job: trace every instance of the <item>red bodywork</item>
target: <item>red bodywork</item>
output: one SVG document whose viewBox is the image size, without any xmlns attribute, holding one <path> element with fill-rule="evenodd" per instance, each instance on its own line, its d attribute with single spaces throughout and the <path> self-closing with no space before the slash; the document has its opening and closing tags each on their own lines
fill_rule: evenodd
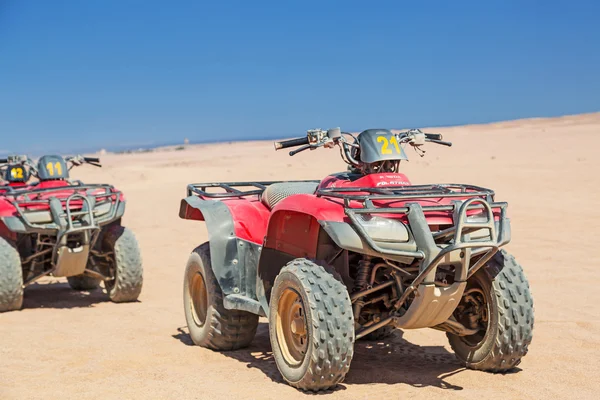
<svg viewBox="0 0 600 400">
<path fill-rule="evenodd" d="M 300 257 L 315 257 L 317 248 L 320 225 L 319 221 L 342 222 L 349 222 L 344 210 L 343 200 L 324 196 L 320 197 L 312 194 L 296 194 L 283 199 L 270 211 L 257 197 L 241 199 L 225 199 L 221 201 L 229 207 L 234 223 L 235 237 Z M 319 188 L 345 188 L 352 187 L 361 188 L 410 186 L 412 182 L 402 173 L 381 173 L 368 175 L 352 181 L 333 175 L 327 177 L 320 183 Z M 417 202 L 424 206 L 429 205 L 451 205 L 452 201 L 467 199 L 468 195 L 463 198 L 430 198 L 425 199 L 373 201 L 374 205 L 381 208 L 390 207 L 402 207 L 409 203 Z M 449 212 L 427 212 L 426 217 L 429 225 L 453 225 L 453 219 Z M 188 207 L 186 214 L 186 219 L 204 220 L 200 210 Z M 384 217 L 397 218 L 406 222 L 406 215 L 398 214 L 378 214 Z M 355 207 L 362 207 L 359 203 L 351 205 Z M 499 210 L 493 210 L 498 212 L 495 217 L 499 219 Z M 361 192 L 355 192 L 351 194 L 361 194 Z"/>
</svg>

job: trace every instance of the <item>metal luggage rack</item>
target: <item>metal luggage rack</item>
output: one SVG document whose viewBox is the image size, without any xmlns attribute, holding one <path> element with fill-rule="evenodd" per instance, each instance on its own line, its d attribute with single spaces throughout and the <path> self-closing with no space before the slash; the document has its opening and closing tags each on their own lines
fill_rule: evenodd
<svg viewBox="0 0 600 400">
<path fill-rule="evenodd" d="M 15 188 L 9 187 L 2 195 L 14 206 L 18 216 L 29 229 L 40 230 L 54 229 L 60 231 L 65 230 L 70 233 L 82 229 L 98 229 L 98 223 L 115 220 L 121 201 L 121 191 L 115 190 L 112 185 L 102 184 L 78 184 L 78 185 L 36 189 L 26 188 Z M 59 202 L 63 212 L 58 216 L 65 218 L 66 227 L 62 227 L 56 223 L 46 224 L 32 222 L 28 216 L 31 212 L 48 211 L 52 213 L 52 202 Z M 112 204 L 107 212 L 99 218 L 95 218 L 95 211 L 98 207 L 108 203 Z M 73 223 L 87 217 L 87 225 L 76 229 Z M 71 201 L 81 201 L 80 210 L 72 210 Z M 30 206 L 46 206 L 41 209 L 27 210 Z M 68 194 L 57 196 L 51 196 L 56 192 L 68 192 Z M 40 195 L 51 195 L 44 199 L 32 198 Z M 87 191 L 103 190 L 103 192 L 91 194 Z"/>
<path fill-rule="evenodd" d="M 482 258 L 488 259 L 501 246 L 507 243 L 510 238 L 510 233 L 505 225 L 507 202 L 494 202 L 494 192 L 490 189 L 464 184 L 434 184 L 398 187 L 376 188 L 329 188 L 321 189 L 316 192 L 317 196 L 343 200 L 345 212 L 356 231 L 373 249 L 383 254 L 424 259 L 425 255 L 422 250 L 412 251 L 384 249 L 372 239 L 359 220 L 357 215 L 370 214 L 402 214 L 407 216 L 414 232 L 417 224 L 433 241 L 448 236 L 454 236 L 454 244 L 442 250 L 440 254 L 446 254 L 457 249 L 468 248 L 480 248 L 478 252 L 484 252 L 486 248 L 491 250 Z M 454 223 L 452 227 L 436 232 L 431 232 L 423 229 L 427 226 L 425 212 L 451 212 Z M 477 229 L 487 229 L 490 233 L 490 240 L 482 242 L 474 242 L 462 239 L 462 235 Z M 447 205 L 421 205 L 416 201 L 420 199 L 440 199 L 442 198 L 454 198 L 458 200 Z M 471 222 L 467 221 L 466 211 L 483 210 L 487 222 Z M 406 205 L 402 207 L 379 207 L 373 203 L 379 201 L 406 201 Z M 500 209 L 500 222 L 497 230 L 494 221 L 494 209 Z M 441 258 L 436 257 L 436 263 L 431 264 L 437 264 Z M 474 271 L 480 267 L 479 262 Z"/>
<path fill-rule="evenodd" d="M 464 184 L 432 184 L 428 185 L 418 185 L 387 187 L 379 187 L 375 188 L 371 187 L 363 188 L 346 187 L 340 188 L 324 188 L 317 191 L 317 196 L 339 198 L 344 200 L 346 207 L 349 207 L 351 201 L 357 201 L 372 207 L 372 201 L 387 200 L 394 200 L 399 201 L 417 199 L 434 199 L 454 197 L 458 198 L 471 197 L 480 197 L 491 203 L 495 194 L 493 190 L 477 186 Z M 425 206 L 428 207 L 440 207 L 438 206 Z M 437 211 L 445 211 L 443 210 L 434 210 Z"/>
<path fill-rule="evenodd" d="M 276 183 L 289 182 L 304 182 L 319 183 L 319 180 L 301 180 L 297 181 L 261 181 L 239 182 L 225 182 L 189 184 L 187 187 L 187 195 L 190 196 L 195 194 L 196 195 L 207 198 L 221 199 L 226 198 L 240 198 L 250 196 L 260 196 L 268 186 Z M 220 189 L 220 191 L 209 191 L 209 189 Z"/>
</svg>

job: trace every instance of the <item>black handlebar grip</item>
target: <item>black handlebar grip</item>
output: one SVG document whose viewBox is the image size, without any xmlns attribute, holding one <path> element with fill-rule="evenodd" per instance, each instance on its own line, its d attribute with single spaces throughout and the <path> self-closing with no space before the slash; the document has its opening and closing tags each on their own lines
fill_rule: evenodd
<svg viewBox="0 0 600 400">
<path fill-rule="evenodd" d="M 428 139 L 436 140 L 440 141 L 444 138 L 443 137 L 441 134 L 437 134 L 425 133 L 425 137 Z"/>
<path fill-rule="evenodd" d="M 8 163 L 8 159 L 4 158 L 3 158 L 1 159 L 0 160 L 0 164 L 4 164 Z"/>
<path fill-rule="evenodd" d="M 430 142 L 446 146 L 451 147 L 453 143 L 444 141 L 441 140 L 429 139 L 426 141 Z"/>
<path fill-rule="evenodd" d="M 84 159 L 86 162 L 99 163 L 100 161 L 100 159 L 99 158 L 85 157 L 84 158 Z"/>
<path fill-rule="evenodd" d="M 289 140 L 285 140 L 280 142 L 274 142 L 275 150 L 283 149 L 291 147 L 295 147 L 297 146 L 310 144 L 309 143 L 308 137 L 303 137 L 301 138 L 293 139 Z"/>
</svg>

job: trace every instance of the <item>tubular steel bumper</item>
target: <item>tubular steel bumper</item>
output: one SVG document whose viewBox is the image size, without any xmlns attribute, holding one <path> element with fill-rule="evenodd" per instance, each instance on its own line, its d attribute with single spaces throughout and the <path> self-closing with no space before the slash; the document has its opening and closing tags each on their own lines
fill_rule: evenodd
<svg viewBox="0 0 600 400">
<path fill-rule="evenodd" d="M 450 318 L 461 298 L 465 288 L 467 279 L 483 266 L 501 247 L 510 241 L 510 222 L 506 215 L 507 202 L 493 202 L 493 194 L 491 190 L 465 185 L 428 185 L 403 189 L 386 188 L 385 192 L 375 189 L 352 189 L 353 193 L 365 191 L 370 194 L 362 195 L 339 193 L 347 190 L 321 190 L 318 195 L 335 197 L 343 199 L 345 204 L 345 212 L 353 229 L 364 243 L 368 245 L 373 253 L 385 258 L 408 261 L 416 259 L 419 263 L 419 271 L 412 283 L 401 295 L 394 308 L 401 313 L 380 323 L 384 325 L 391 324 L 401 328 L 414 328 L 431 327 L 442 323 Z M 364 214 L 374 214 L 399 215 L 406 217 L 411 235 L 410 243 L 415 248 L 406 250 L 389 248 L 377 242 L 370 236 L 358 217 Z M 434 234 L 430 230 L 426 216 L 427 212 L 446 212 L 451 213 L 453 221 L 452 227 Z M 453 283 L 446 287 L 438 287 L 435 283 L 437 268 L 441 265 L 447 264 L 450 259 L 457 260 Z M 429 197 L 441 198 L 448 197 L 457 198 L 451 204 L 427 206 L 409 200 Z M 403 207 L 376 207 L 373 202 L 383 200 L 406 201 Z M 467 216 L 467 211 L 481 210 L 476 221 Z M 485 231 L 486 235 L 471 239 L 469 235 L 475 231 Z M 408 309 L 401 309 L 412 294 L 413 300 Z M 445 237 L 453 237 L 443 244 L 437 244 L 436 240 Z M 471 266 L 472 257 L 478 257 L 477 261 Z M 499 214 L 496 221 L 494 210 Z"/>
<path fill-rule="evenodd" d="M 124 214 L 125 203 L 121 199 L 121 192 L 117 191 L 111 185 L 77 185 L 53 188 L 9 191 L 5 195 L 14 208 L 16 216 L 2 217 L 2 222 L 13 232 L 25 234 L 33 233 L 57 237 L 52 252 L 52 262 L 53 268 L 50 272 L 55 276 L 70 276 L 82 274 L 85 269 L 90 249 L 94 245 L 95 239 L 102 226 L 117 220 Z M 74 248 L 68 246 L 68 238 L 77 235 L 78 246 Z"/>
</svg>

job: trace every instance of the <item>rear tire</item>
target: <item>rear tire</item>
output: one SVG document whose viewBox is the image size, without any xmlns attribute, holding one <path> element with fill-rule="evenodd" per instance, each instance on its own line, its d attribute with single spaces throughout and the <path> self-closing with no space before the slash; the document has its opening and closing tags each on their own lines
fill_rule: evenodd
<svg viewBox="0 0 600 400">
<path fill-rule="evenodd" d="M 112 226 L 106 232 L 104 236 L 104 243 L 106 247 L 113 252 L 115 279 L 111 281 L 105 281 L 105 286 L 111 301 L 118 303 L 125 302 L 132 302 L 137 300 L 141 292 L 143 283 L 143 273 L 142 260 L 138 244 L 133 232 L 126 228 L 121 226 Z"/>
<path fill-rule="evenodd" d="M 67 277 L 68 282 L 71 288 L 75 290 L 82 291 L 89 291 L 98 288 L 101 281 L 100 279 L 95 278 L 85 275 L 79 275 Z"/>
<path fill-rule="evenodd" d="M 533 302 L 529 288 L 529 284 L 521 266 L 517 263 L 514 257 L 502 250 L 497 253 L 494 257 L 469 280 L 466 291 L 480 288 L 481 295 L 474 292 L 474 296 L 482 296 L 487 304 L 485 308 L 487 315 L 487 328 L 479 334 L 462 337 L 447 333 L 450 344 L 456 355 L 468 368 L 492 372 L 506 372 L 517 366 L 528 351 L 528 347 L 532 340 L 532 333 L 534 322 Z M 454 314 L 455 318 L 459 321 L 467 321 L 468 316 L 466 312 L 459 312 L 461 305 L 465 304 L 465 295 Z M 473 310 L 472 306 L 463 310 Z"/>
<path fill-rule="evenodd" d="M 7 241 L 0 237 L 0 312 L 6 312 L 21 309 L 23 302 L 23 286 L 22 267 L 19 252 Z"/>
<path fill-rule="evenodd" d="M 184 310 L 188 328 L 193 342 L 197 345 L 214 350 L 222 351 L 239 349 L 248 346 L 254 338 L 257 330 L 259 316 L 245 311 L 226 309 L 223 304 L 223 294 L 212 269 L 209 244 L 207 241 L 192 252 L 187 263 L 184 280 Z"/>
<path fill-rule="evenodd" d="M 269 330 L 273 354 L 278 368 L 283 377 L 290 385 L 303 390 L 317 391 L 331 388 L 342 382 L 349 369 L 354 349 L 354 322 L 351 302 L 346 287 L 322 266 L 305 259 L 296 259 L 289 263 L 281 270 L 274 283 L 270 301 Z"/>
</svg>

